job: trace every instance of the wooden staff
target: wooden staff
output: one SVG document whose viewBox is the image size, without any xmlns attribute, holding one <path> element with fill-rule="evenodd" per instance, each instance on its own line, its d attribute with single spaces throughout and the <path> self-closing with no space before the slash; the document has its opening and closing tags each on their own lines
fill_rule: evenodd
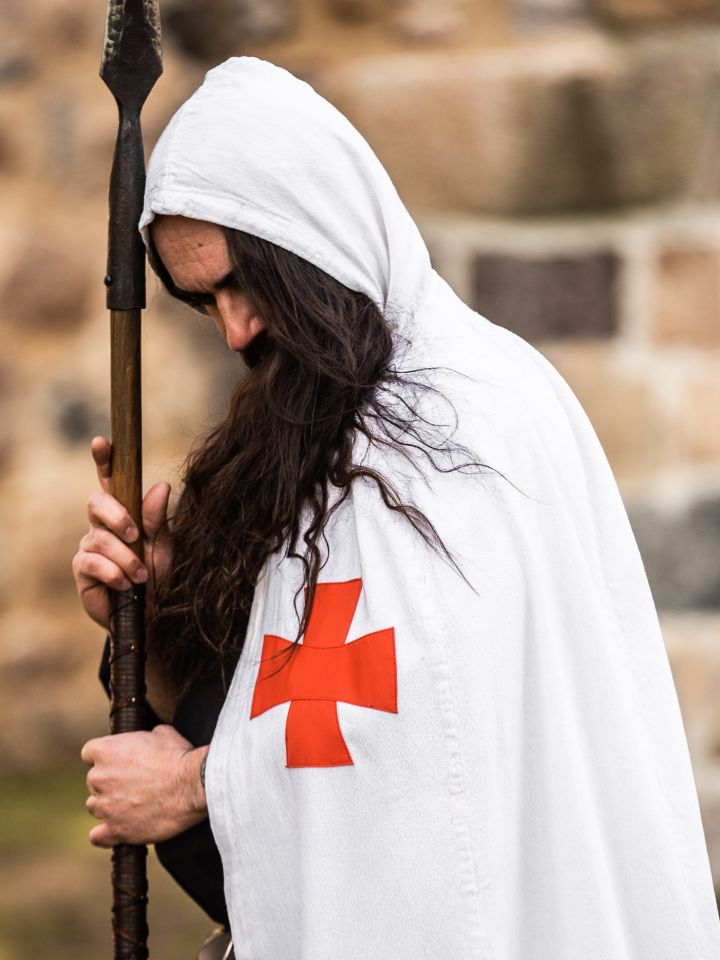
<svg viewBox="0 0 720 960">
<path fill-rule="evenodd" d="M 140 115 L 143 104 L 162 71 L 158 0 L 109 0 L 106 33 L 100 75 L 118 102 L 119 124 L 110 180 L 108 266 L 105 280 L 111 324 L 112 483 L 114 496 L 128 509 L 138 529 L 142 531 L 141 408 L 141 373 L 140 340 L 141 312 L 145 305 L 145 250 L 137 227 L 143 204 L 145 170 Z M 126 591 L 111 591 L 111 696 L 110 729 L 113 734 L 144 729 L 144 589 L 138 585 Z M 113 953 L 115 960 L 146 960 L 148 953 L 146 847 L 119 844 L 112 851 L 113 904 L 112 909 Z M 143 558 L 141 537 L 132 547 Z"/>
</svg>

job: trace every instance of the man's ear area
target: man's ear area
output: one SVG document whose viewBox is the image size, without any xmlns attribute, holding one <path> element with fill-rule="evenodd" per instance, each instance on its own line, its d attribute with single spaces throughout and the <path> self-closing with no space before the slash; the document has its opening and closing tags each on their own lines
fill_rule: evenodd
<svg viewBox="0 0 720 960">
<path fill-rule="evenodd" d="M 156 236 L 154 229 L 157 220 L 153 220 L 148 226 L 147 235 L 146 251 L 148 263 L 155 274 L 164 282 L 167 271 L 164 269 L 164 265 L 157 249 Z"/>
</svg>

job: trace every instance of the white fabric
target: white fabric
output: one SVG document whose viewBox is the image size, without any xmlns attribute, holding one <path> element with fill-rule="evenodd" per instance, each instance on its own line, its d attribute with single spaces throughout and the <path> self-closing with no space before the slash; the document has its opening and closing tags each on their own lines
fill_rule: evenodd
<svg viewBox="0 0 720 960">
<path fill-rule="evenodd" d="M 459 413 L 458 437 L 508 478 L 425 471 L 426 480 L 396 457 L 357 444 L 358 455 L 385 472 L 431 519 L 472 587 L 381 501 L 374 485 L 359 481 L 331 524 L 323 583 L 362 578 L 362 593 L 347 641 L 393 626 L 397 667 L 397 714 L 339 701 L 336 712 L 353 764 L 324 767 L 286 767 L 286 702 L 249 718 L 265 634 L 293 639 L 298 620 L 292 603 L 302 575 L 298 562 L 274 555 L 259 576 L 245 647 L 210 749 L 207 776 L 210 822 L 223 859 L 228 904 L 238 960 L 704 960 L 720 957 L 720 929 L 686 739 L 650 588 L 615 480 L 592 426 L 565 380 L 533 346 L 466 307 L 432 268 L 419 233 L 374 154 L 350 123 L 306 84 L 271 64 L 243 56 L 210 70 L 203 85 L 173 118 L 150 159 L 143 227 L 158 213 L 180 214 L 241 228 L 292 250 L 393 311 L 394 322 L 413 342 L 406 362 L 448 366 L 433 376 Z"/>
</svg>

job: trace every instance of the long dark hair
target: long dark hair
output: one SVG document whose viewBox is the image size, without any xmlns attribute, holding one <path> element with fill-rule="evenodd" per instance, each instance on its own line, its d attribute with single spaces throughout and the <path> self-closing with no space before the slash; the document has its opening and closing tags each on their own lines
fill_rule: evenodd
<svg viewBox="0 0 720 960">
<path fill-rule="evenodd" d="M 323 535 L 331 516 L 349 494 L 352 483 L 362 477 L 376 485 L 386 509 L 402 514 L 422 538 L 455 565 L 431 521 L 411 503 L 405 503 L 390 478 L 353 460 L 353 442 L 360 433 L 373 445 L 390 447 L 414 463 L 421 452 L 436 469 L 485 469 L 467 450 L 434 433 L 438 425 L 419 412 L 419 398 L 426 391 L 435 391 L 423 368 L 400 371 L 398 360 L 404 346 L 381 311 L 367 295 L 351 290 L 314 265 L 276 245 L 240 231 L 224 228 L 235 280 L 266 323 L 246 354 L 250 369 L 234 391 L 226 416 L 190 455 L 186 463 L 183 492 L 171 524 L 173 563 L 167 580 L 157 592 L 148 646 L 181 693 L 194 678 L 232 669 L 242 649 L 256 580 L 266 558 L 284 545 L 287 555 L 302 561 L 305 587 L 308 591 L 295 640 L 303 635 L 323 562 Z M 179 290 L 151 244 L 150 262 L 169 293 L 203 312 L 206 298 L 186 296 Z M 448 465 L 446 454 L 459 451 L 465 459 Z"/>
</svg>

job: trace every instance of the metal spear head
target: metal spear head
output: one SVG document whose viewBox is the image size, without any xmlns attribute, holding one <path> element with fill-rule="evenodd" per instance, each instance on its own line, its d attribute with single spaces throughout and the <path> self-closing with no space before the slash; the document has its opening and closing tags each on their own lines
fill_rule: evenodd
<svg viewBox="0 0 720 960">
<path fill-rule="evenodd" d="M 109 0 L 107 21 L 100 76 L 121 105 L 142 105 L 162 71 L 159 10 L 157 0 Z"/>
</svg>

